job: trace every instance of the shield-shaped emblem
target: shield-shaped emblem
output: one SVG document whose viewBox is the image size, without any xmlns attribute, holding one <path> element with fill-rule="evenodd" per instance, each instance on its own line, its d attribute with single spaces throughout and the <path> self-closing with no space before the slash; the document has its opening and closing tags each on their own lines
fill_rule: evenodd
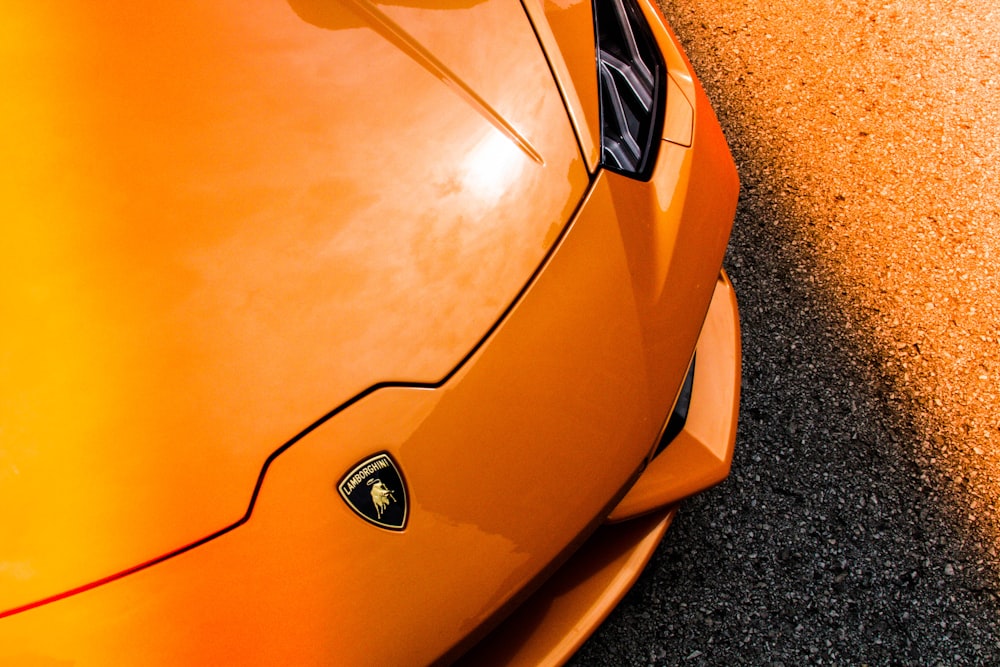
<svg viewBox="0 0 1000 667">
<path fill-rule="evenodd" d="M 390 530 L 401 531 L 405 528 L 408 516 L 408 507 L 405 483 L 399 467 L 387 452 L 382 452 L 362 460 L 344 476 L 337 485 L 340 495 L 351 509 L 363 519 L 377 526 Z"/>
</svg>

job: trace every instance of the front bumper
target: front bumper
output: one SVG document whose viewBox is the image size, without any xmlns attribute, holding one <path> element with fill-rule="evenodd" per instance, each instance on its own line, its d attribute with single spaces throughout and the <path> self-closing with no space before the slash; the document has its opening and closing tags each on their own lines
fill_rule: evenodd
<svg viewBox="0 0 1000 667">
<path fill-rule="evenodd" d="M 674 518 L 677 502 L 722 481 L 729 473 L 736 433 L 741 370 L 740 333 L 736 296 L 724 272 L 720 277 L 699 341 L 691 400 L 685 427 L 651 462 L 632 488 L 610 515 L 609 521 L 631 520 L 603 525 L 546 583 L 498 627 L 461 659 L 463 665 L 531 666 L 559 665 L 571 656 L 607 616 L 636 581 Z"/>
</svg>

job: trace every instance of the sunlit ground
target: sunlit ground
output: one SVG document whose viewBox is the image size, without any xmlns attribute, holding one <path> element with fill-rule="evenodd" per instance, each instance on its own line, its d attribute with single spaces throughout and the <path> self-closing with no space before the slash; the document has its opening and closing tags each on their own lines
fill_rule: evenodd
<svg viewBox="0 0 1000 667">
<path fill-rule="evenodd" d="M 685 44 L 727 130 L 735 127 L 754 159 L 739 166 L 775 187 L 764 195 L 799 223 L 794 236 L 811 262 L 800 277 L 815 286 L 817 293 L 837 301 L 846 333 L 878 358 L 894 389 L 890 399 L 908 412 L 919 434 L 912 456 L 972 540 L 984 540 L 994 559 L 1000 536 L 997 508 L 1000 488 L 1000 299 L 997 295 L 1000 242 L 1000 10 L 992 0 L 960 2 L 799 2 L 726 0 L 667 4 L 666 14 L 680 35 L 698 35 Z"/>
</svg>

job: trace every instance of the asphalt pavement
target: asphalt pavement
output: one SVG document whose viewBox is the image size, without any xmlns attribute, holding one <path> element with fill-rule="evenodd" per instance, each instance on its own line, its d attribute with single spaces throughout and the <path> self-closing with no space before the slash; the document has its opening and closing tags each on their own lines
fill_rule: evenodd
<svg viewBox="0 0 1000 667">
<path fill-rule="evenodd" d="M 736 158 L 742 182 L 741 199 L 726 265 L 740 297 L 744 349 L 743 394 L 737 450 L 730 480 L 686 504 L 635 588 L 571 663 L 575 665 L 1000 665 L 1000 299 L 997 295 L 1000 241 L 1000 7 L 994 0 L 838 1 L 683 0 L 663 7 L 713 101 Z"/>
</svg>

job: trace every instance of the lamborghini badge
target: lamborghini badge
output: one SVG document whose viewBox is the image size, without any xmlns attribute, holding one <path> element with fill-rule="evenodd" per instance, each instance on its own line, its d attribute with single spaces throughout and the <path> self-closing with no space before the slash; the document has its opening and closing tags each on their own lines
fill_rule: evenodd
<svg viewBox="0 0 1000 667">
<path fill-rule="evenodd" d="M 399 468 L 387 452 L 382 452 L 360 462 L 343 477 L 338 484 L 338 491 L 347 504 L 358 516 L 377 526 L 398 532 L 405 528 L 408 515 L 406 488 Z"/>
</svg>

